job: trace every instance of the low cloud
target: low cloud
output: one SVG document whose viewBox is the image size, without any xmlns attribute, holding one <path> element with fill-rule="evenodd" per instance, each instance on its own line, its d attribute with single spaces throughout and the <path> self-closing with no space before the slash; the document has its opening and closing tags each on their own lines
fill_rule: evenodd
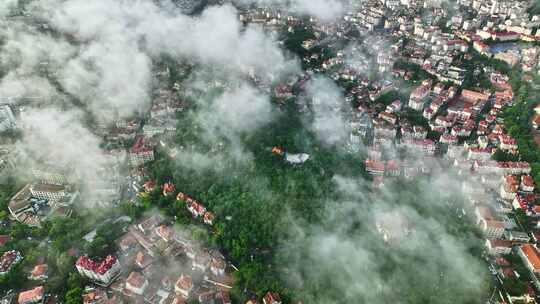
<svg viewBox="0 0 540 304">
<path fill-rule="evenodd" d="M 308 127 L 315 133 L 320 141 L 329 145 L 337 144 L 343 140 L 347 134 L 346 123 L 343 117 L 342 112 L 343 107 L 347 106 L 345 102 L 342 90 L 331 80 L 324 77 L 316 76 L 306 84 L 305 92 L 308 99 L 311 100 L 311 107 L 313 116 L 307 123 Z"/>
</svg>

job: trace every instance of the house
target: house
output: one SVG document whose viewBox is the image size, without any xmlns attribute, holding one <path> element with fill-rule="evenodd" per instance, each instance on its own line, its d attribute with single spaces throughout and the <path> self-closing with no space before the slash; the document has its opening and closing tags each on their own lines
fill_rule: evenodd
<svg viewBox="0 0 540 304">
<path fill-rule="evenodd" d="M 475 206 L 475 215 L 477 224 L 479 225 L 487 238 L 496 239 L 500 239 L 503 235 L 505 230 L 505 226 L 503 222 L 498 220 L 494 217 L 490 208 L 486 206 Z"/>
<path fill-rule="evenodd" d="M 119 240 L 118 245 L 120 249 L 122 252 L 126 252 L 131 249 L 135 247 L 138 243 L 134 236 L 130 233 L 128 233 L 125 235 Z"/>
<path fill-rule="evenodd" d="M 450 145 L 454 145 L 458 143 L 459 141 L 458 137 L 449 133 L 444 133 L 446 134 L 441 135 L 440 140 L 441 143 Z"/>
<path fill-rule="evenodd" d="M 386 173 L 390 176 L 399 176 L 401 173 L 401 166 L 398 160 L 388 160 L 386 166 Z"/>
<path fill-rule="evenodd" d="M 28 304 L 37 303 L 41 302 L 44 298 L 44 288 L 43 286 L 39 286 L 32 289 L 25 291 L 21 292 L 18 297 L 18 304 Z"/>
<path fill-rule="evenodd" d="M 215 219 L 215 215 L 212 212 L 208 211 L 204 213 L 203 220 L 204 223 L 209 225 L 213 225 L 214 219 Z"/>
<path fill-rule="evenodd" d="M 209 254 L 207 252 L 203 251 L 196 255 L 194 261 L 193 259 L 192 265 L 194 269 L 198 269 L 202 272 L 206 271 L 210 264 L 211 258 Z"/>
<path fill-rule="evenodd" d="M 411 140 L 405 140 L 402 144 L 409 149 L 414 152 L 419 152 L 424 154 L 425 155 L 434 155 L 436 150 L 436 143 L 429 139 L 413 139 Z"/>
<path fill-rule="evenodd" d="M 522 175 L 521 178 L 521 182 L 520 187 L 522 191 L 527 192 L 533 192 L 535 187 L 533 178 L 529 175 Z"/>
<path fill-rule="evenodd" d="M 66 187 L 62 185 L 46 184 L 39 183 L 37 184 L 32 184 L 29 189 L 32 196 L 41 199 L 52 200 L 57 201 L 61 199 L 66 196 Z"/>
<path fill-rule="evenodd" d="M 425 104 L 425 100 L 428 96 L 431 90 L 431 82 L 427 80 L 425 80 L 421 85 L 413 90 L 410 95 L 409 103 L 409 107 L 415 110 L 419 111 L 423 110 Z"/>
<path fill-rule="evenodd" d="M 525 194 L 520 193 L 522 194 L 517 194 L 515 198 L 512 202 L 512 206 L 516 209 L 521 209 L 528 210 L 532 204 L 535 200 L 535 195 L 531 193 Z"/>
<path fill-rule="evenodd" d="M 9 235 L 0 235 L 0 247 L 1 247 L 8 243 L 11 239 Z"/>
<path fill-rule="evenodd" d="M 216 294 L 214 291 L 210 290 L 211 291 L 206 291 L 199 293 L 198 300 L 200 304 L 207 304 L 214 303 L 215 298 Z"/>
<path fill-rule="evenodd" d="M 154 181 L 150 180 L 148 181 L 146 181 L 143 185 L 143 187 L 146 193 L 148 193 L 152 192 L 155 188 L 156 187 L 156 183 Z"/>
<path fill-rule="evenodd" d="M 536 114 L 533 116 L 532 123 L 532 124 L 535 129 L 539 129 L 540 125 L 540 114 Z"/>
<path fill-rule="evenodd" d="M 215 300 L 217 301 L 217 304 L 232 304 L 229 293 L 225 291 L 218 291 L 215 296 Z"/>
<path fill-rule="evenodd" d="M 159 224 L 163 222 L 163 218 L 159 215 L 155 214 L 140 222 L 137 226 L 137 227 L 142 233 L 147 234 L 157 227 Z"/>
<path fill-rule="evenodd" d="M 185 298 L 189 298 L 191 292 L 193 288 L 193 283 L 191 277 L 186 275 L 182 274 L 177 281 L 175 285 L 175 291 L 176 293 L 181 295 Z"/>
<path fill-rule="evenodd" d="M 174 232 L 172 228 L 166 225 L 160 225 L 155 229 L 156 235 L 160 237 L 163 241 L 168 242 L 170 242 L 174 236 Z"/>
<path fill-rule="evenodd" d="M 126 280 L 125 286 L 126 290 L 127 290 L 137 295 L 143 295 L 145 291 L 148 286 L 148 281 L 141 273 L 136 271 L 132 271 Z"/>
<path fill-rule="evenodd" d="M 395 114 L 388 112 L 382 112 L 377 116 L 381 119 L 393 125 L 395 125 L 397 121 L 397 117 Z"/>
<path fill-rule="evenodd" d="M 520 256 L 528 270 L 533 274 L 533 277 L 536 277 L 536 274 L 540 273 L 540 253 L 534 245 L 530 244 L 524 244 L 519 247 L 518 251 L 518 255 Z"/>
<path fill-rule="evenodd" d="M 511 150 L 516 150 L 518 149 L 517 140 L 507 135 L 502 134 L 500 135 L 499 136 L 499 148 L 506 151 Z"/>
<path fill-rule="evenodd" d="M 481 229 L 486 237 L 487 238 L 500 239 L 503 235 L 505 230 L 505 226 L 503 222 L 498 220 L 492 219 L 488 220 L 481 220 L 480 225 Z"/>
<path fill-rule="evenodd" d="M 86 256 L 80 256 L 76 263 L 76 267 L 78 271 L 81 275 L 93 280 L 100 282 L 107 285 L 111 283 L 114 278 L 118 275 L 121 269 L 120 263 L 116 257 L 109 254 L 105 259 L 100 262 L 95 261 Z"/>
<path fill-rule="evenodd" d="M 473 160 L 489 160 L 491 157 L 493 153 L 493 149 L 491 148 L 470 148 L 468 152 L 468 159 Z"/>
<path fill-rule="evenodd" d="M 170 303 L 171 304 L 184 304 L 186 303 L 184 299 L 185 298 L 179 297 L 181 296 L 178 296 L 174 297 Z"/>
<path fill-rule="evenodd" d="M 512 242 L 508 240 L 491 239 L 487 239 L 485 244 L 489 255 L 503 255 L 510 254 L 511 252 L 512 246 Z"/>
<path fill-rule="evenodd" d="M 493 55 L 490 53 L 490 49 L 489 45 L 488 45 L 483 42 L 479 40 L 475 40 L 473 43 L 473 48 L 478 52 L 483 55 L 490 57 Z"/>
<path fill-rule="evenodd" d="M 386 107 L 386 112 L 391 113 L 395 113 L 401 111 L 402 108 L 402 104 L 400 100 L 398 99 L 394 101 L 391 104 Z"/>
<path fill-rule="evenodd" d="M 462 91 L 461 96 L 466 102 L 470 102 L 474 105 L 480 102 L 487 102 L 491 94 L 488 92 L 479 92 L 471 90 L 466 90 L 466 89 Z"/>
<path fill-rule="evenodd" d="M 129 151 L 129 157 L 130 161 L 133 166 L 138 166 L 143 164 L 154 160 L 154 151 L 153 147 L 149 146 L 145 140 L 145 138 L 141 136 L 136 141 L 132 148 Z"/>
<path fill-rule="evenodd" d="M 195 217 L 203 216 L 206 212 L 206 208 L 201 204 L 193 200 L 189 201 L 190 200 L 186 200 L 186 206 L 189 212 Z"/>
<path fill-rule="evenodd" d="M 11 250 L 10 251 L 4 252 L 2 256 L 0 258 L 0 276 L 6 275 L 10 271 L 12 267 L 23 259 L 22 255 L 19 251 Z"/>
<path fill-rule="evenodd" d="M 211 273 L 215 275 L 216 276 L 222 276 L 225 274 L 226 264 L 224 260 L 220 258 L 215 257 L 211 259 L 210 268 Z"/>
<path fill-rule="evenodd" d="M 519 33 L 506 31 L 504 32 L 493 32 L 491 35 L 491 36 L 494 40 L 503 41 L 508 41 L 515 40 L 519 39 L 521 35 Z"/>
<path fill-rule="evenodd" d="M 434 114 L 434 112 L 433 108 L 429 107 L 428 107 L 424 109 L 423 113 L 423 117 L 429 120 L 431 120 Z"/>
<path fill-rule="evenodd" d="M 278 293 L 272 292 L 268 292 L 263 298 L 263 304 L 282 304 L 281 298 L 280 297 Z"/>
<path fill-rule="evenodd" d="M 99 304 L 104 303 L 105 300 L 106 302 L 106 294 L 104 290 L 98 289 L 92 289 L 82 295 L 83 304 Z"/>
<path fill-rule="evenodd" d="M 134 262 L 138 267 L 142 269 L 145 268 L 153 262 L 152 257 L 145 253 L 145 251 L 140 250 L 136 255 Z"/>
<path fill-rule="evenodd" d="M 500 197 L 506 200 L 514 200 L 515 197 L 519 186 L 519 181 L 517 177 L 513 175 L 507 175 L 503 177 L 503 182 L 500 188 Z"/>
<path fill-rule="evenodd" d="M 511 231 L 506 231 L 504 235 L 507 240 L 518 243 L 528 243 L 530 240 L 530 236 L 526 233 L 521 231 L 509 230 Z"/>
<path fill-rule="evenodd" d="M 373 175 L 383 175 L 385 171 L 385 163 L 381 161 L 367 159 L 365 162 L 365 167 L 367 172 Z"/>
<path fill-rule="evenodd" d="M 173 193 L 174 193 L 175 189 L 174 183 L 168 182 L 162 186 L 163 193 L 162 191 L 163 196 L 167 196 Z"/>
<path fill-rule="evenodd" d="M 44 280 L 48 278 L 47 274 L 48 266 L 47 264 L 39 264 L 35 266 L 31 272 L 29 277 L 27 277 L 31 280 Z"/>
</svg>

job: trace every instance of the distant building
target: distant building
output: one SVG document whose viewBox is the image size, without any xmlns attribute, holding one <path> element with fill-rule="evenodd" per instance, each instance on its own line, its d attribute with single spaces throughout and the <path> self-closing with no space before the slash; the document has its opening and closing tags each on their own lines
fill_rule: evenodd
<svg viewBox="0 0 540 304">
<path fill-rule="evenodd" d="M 0 105 L 0 132 L 1 132 L 9 130 L 16 128 L 16 120 L 12 110 L 10 106 L 8 105 Z"/>
<path fill-rule="evenodd" d="M 30 192 L 33 197 L 40 199 L 46 199 L 52 201 L 57 201 L 61 199 L 66 196 L 66 187 L 61 185 L 47 184 L 32 184 L 30 188 Z"/>
</svg>

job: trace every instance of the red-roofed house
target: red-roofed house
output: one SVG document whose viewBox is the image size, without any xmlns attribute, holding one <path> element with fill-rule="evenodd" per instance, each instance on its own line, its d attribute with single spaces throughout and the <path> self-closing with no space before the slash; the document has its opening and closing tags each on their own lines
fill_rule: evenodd
<svg viewBox="0 0 540 304">
<path fill-rule="evenodd" d="M 534 245 L 530 244 L 525 244 L 521 245 L 518 251 L 519 256 L 521 257 L 525 265 L 529 270 L 530 271 L 535 274 L 540 272 L 540 253 L 536 247 Z"/>
<path fill-rule="evenodd" d="M 185 298 L 188 298 L 193 288 L 193 283 L 191 277 L 186 275 L 182 274 L 177 281 L 175 285 L 175 291 L 176 293 L 181 295 Z"/>
<path fill-rule="evenodd" d="M 9 242 L 11 238 L 10 237 L 9 235 L 0 235 L 0 246 L 4 246 L 7 242 Z"/>
<path fill-rule="evenodd" d="M 206 208 L 201 204 L 193 200 L 189 201 L 186 201 L 186 206 L 189 212 L 195 217 L 203 216 L 205 213 L 206 212 Z"/>
<path fill-rule="evenodd" d="M 217 304 L 230 304 L 233 302 L 231 302 L 229 293 L 225 291 L 218 291 L 215 298 L 217 302 Z"/>
<path fill-rule="evenodd" d="M 166 225 L 159 225 L 161 226 L 157 227 L 155 231 L 157 236 L 158 235 L 161 238 L 166 242 L 167 242 L 171 241 L 174 235 L 174 232 L 172 228 Z"/>
<path fill-rule="evenodd" d="M 98 281 L 105 284 L 109 284 L 116 276 L 120 271 L 121 267 L 116 257 L 109 255 L 104 260 L 100 262 L 96 262 L 92 260 L 86 256 L 82 256 L 78 259 L 76 263 L 76 267 L 79 273 L 84 276 L 91 279 Z"/>
<path fill-rule="evenodd" d="M 369 159 L 365 161 L 365 165 L 366 171 L 373 175 L 380 175 L 384 174 L 385 170 L 385 166 L 384 162 L 375 160 L 371 160 Z"/>
<path fill-rule="evenodd" d="M 150 180 L 146 182 L 143 185 L 144 190 L 148 193 L 153 191 L 154 190 L 156 185 L 154 181 Z"/>
<path fill-rule="evenodd" d="M 461 94 L 462 98 L 466 101 L 475 104 L 479 102 L 486 102 L 489 98 L 491 93 L 487 92 L 480 92 L 469 90 L 463 90 Z"/>
<path fill-rule="evenodd" d="M 44 296 L 44 288 L 43 286 L 39 286 L 30 290 L 24 291 L 19 294 L 18 299 L 18 304 L 26 304 L 37 303 L 42 301 Z"/>
<path fill-rule="evenodd" d="M 280 297 L 278 293 L 272 292 L 268 292 L 263 298 L 263 303 L 266 304 L 281 304 L 282 302 Z"/>
<path fill-rule="evenodd" d="M 154 161 L 154 149 L 147 144 L 144 137 L 140 136 L 136 141 L 133 147 L 130 149 L 129 154 L 130 161 L 133 166 L 138 166 L 150 161 Z"/>
<path fill-rule="evenodd" d="M 142 269 L 143 268 L 145 268 L 153 262 L 152 257 L 144 252 L 146 251 L 141 250 L 136 254 L 135 261 L 134 261 L 137 266 Z"/>
<path fill-rule="evenodd" d="M 503 199 L 508 200 L 514 200 L 515 197 L 519 187 L 519 181 L 516 175 L 507 175 L 503 177 L 503 182 L 500 188 L 500 195 Z"/>
<path fill-rule="evenodd" d="M 534 190 L 534 182 L 533 178 L 529 175 L 522 175 L 521 178 L 521 184 L 520 186 L 522 191 L 529 192 L 533 192 Z"/>
<path fill-rule="evenodd" d="M 29 279 L 34 280 L 44 280 L 48 278 L 47 274 L 48 266 L 47 264 L 39 264 L 34 267 L 30 274 Z"/>
<path fill-rule="evenodd" d="M 130 273 L 130 274 L 126 280 L 126 283 L 125 288 L 131 292 L 138 295 L 143 295 L 144 292 L 148 286 L 148 281 L 141 273 L 134 271 Z"/>
<path fill-rule="evenodd" d="M 391 176 L 399 176 L 401 173 L 401 166 L 398 160 L 388 160 L 386 166 L 386 173 Z"/>
<path fill-rule="evenodd" d="M 166 182 L 162 187 L 163 192 L 161 193 L 165 196 L 167 196 L 171 194 L 175 191 L 175 187 L 173 183 L 169 182 Z"/>
<path fill-rule="evenodd" d="M 13 266 L 22 260 L 22 256 L 19 251 L 12 250 L 10 251 L 4 252 L 4 253 L 0 258 L 0 275 L 4 275 L 8 273 L 10 273 L 9 272 Z"/>
<path fill-rule="evenodd" d="M 532 124 L 535 129 L 539 129 L 540 125 L 540 114 L 535 114 L 533 117 Z"/>
<path fill-rule="evenodd" d="M 226 264 L 224 260 L 220 258 L 212 258 L 212 260 L 210 264 L 210 271 L 216 276 L 221 276 L 225 274 Z"/>
<path fill-rule="evenodd" d="M 208 211 L 204 213 L 203 220 L 204 223 L 209 225 L 213 225 L 214 219 L 215 219 L 215 215 L 212 212 Z"/>
</svg>

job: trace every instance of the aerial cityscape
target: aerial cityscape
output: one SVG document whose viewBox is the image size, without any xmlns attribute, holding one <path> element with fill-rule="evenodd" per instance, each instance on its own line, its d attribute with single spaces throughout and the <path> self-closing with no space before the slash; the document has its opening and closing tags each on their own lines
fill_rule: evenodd
<svg viewBox="0 0 540 304">
<path fill-rule="evenodd" d="M 540 303 L 540 33 L 540 0 L 0 0 L 0 304 L 122 304 L 199 304 L 484 303 Z"/>
</svg>

